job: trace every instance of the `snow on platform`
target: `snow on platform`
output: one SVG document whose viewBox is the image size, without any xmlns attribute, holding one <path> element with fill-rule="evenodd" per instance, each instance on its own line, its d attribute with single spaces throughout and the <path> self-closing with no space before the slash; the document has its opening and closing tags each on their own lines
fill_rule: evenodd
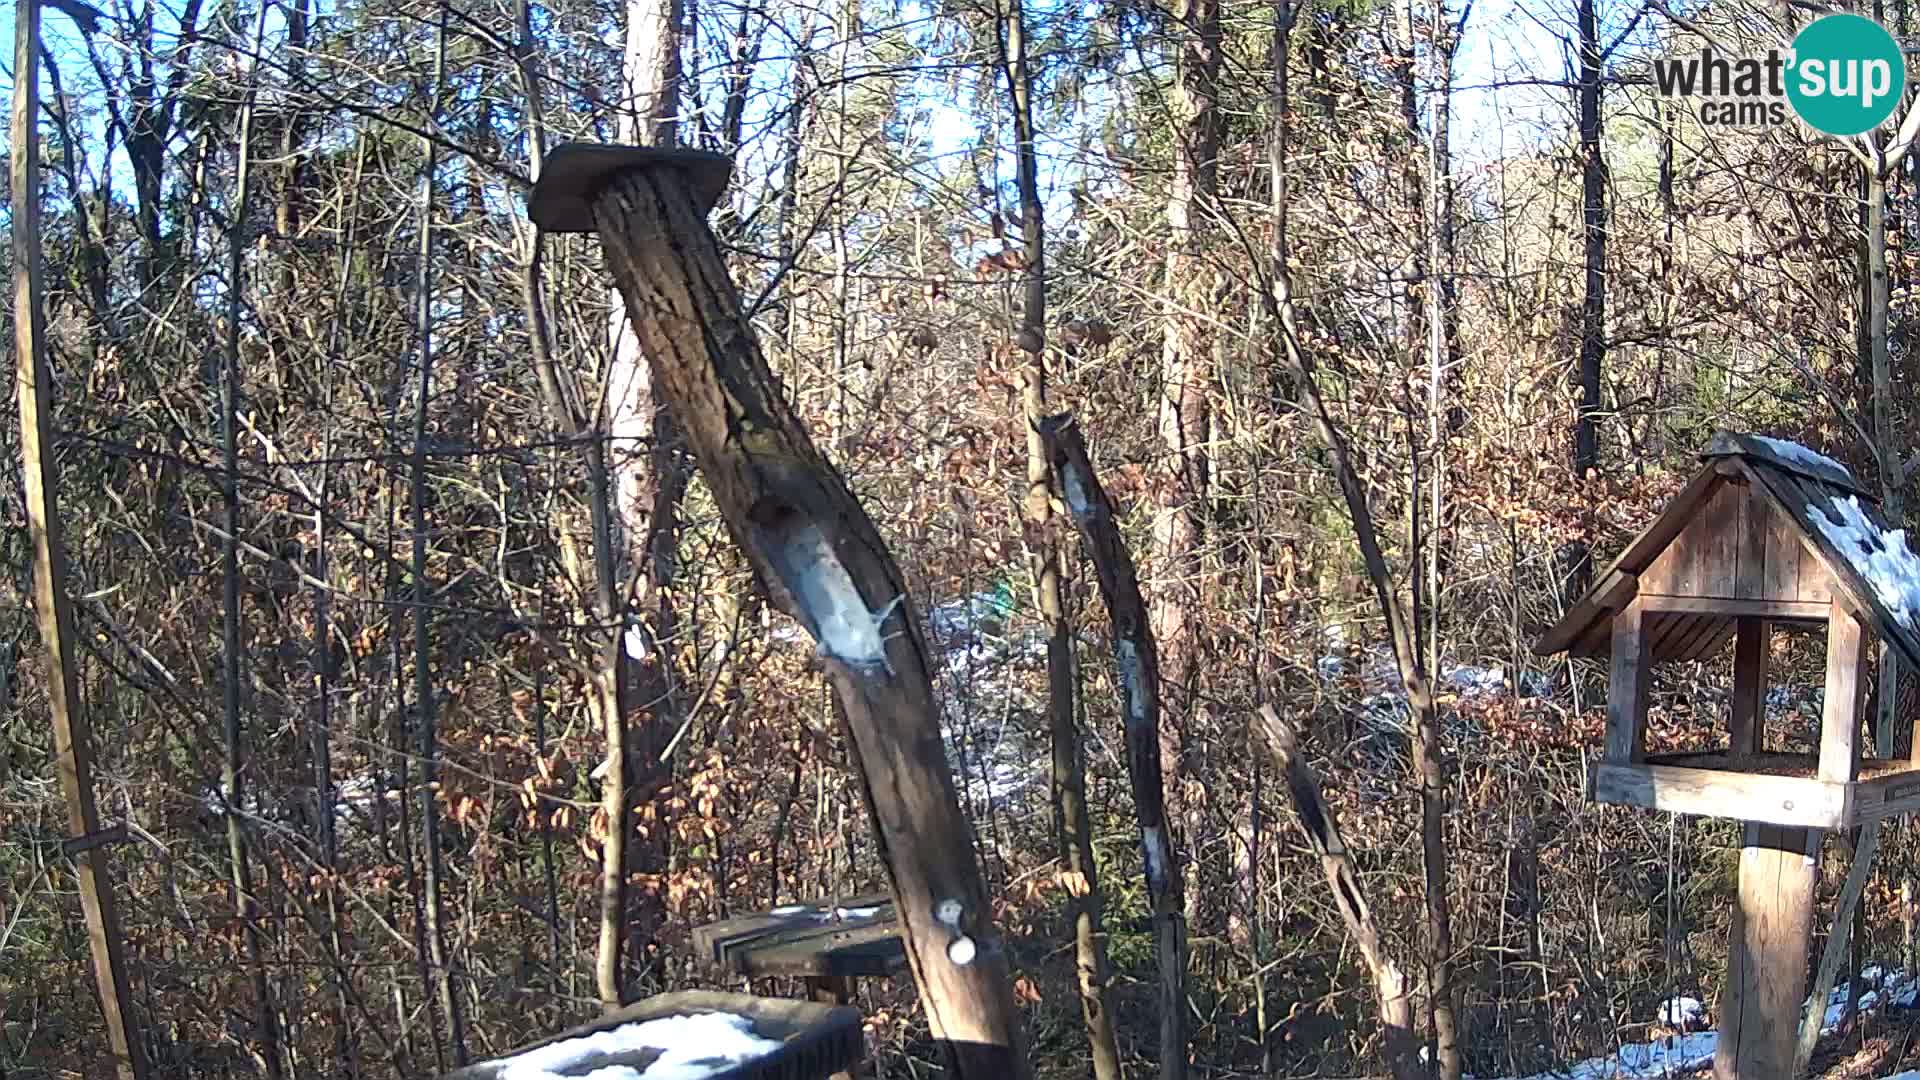
<svg viewBox="0 0 1920 1080">
<path fill-rule="evenodd" d="M 703 1080 L 725 1069 L 751 1061 L 779 1049 L 783 1043 L 755 1035 L 750 1019 L 730 1013 L 714 1012 L 664 1017 L 617 1027 L 525 1051 L 499 1063 L 498 1080 Z M 643 1070 L 616 1060 L 651 1050 L 661 1053 Z"/>
</svg>

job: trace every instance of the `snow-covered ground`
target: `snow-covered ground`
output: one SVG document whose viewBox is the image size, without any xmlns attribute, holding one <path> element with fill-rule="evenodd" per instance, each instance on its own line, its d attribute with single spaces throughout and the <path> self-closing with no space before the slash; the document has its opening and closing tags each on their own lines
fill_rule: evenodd
<svg viewBox="0 0 1920 1080">
<path fill-rule="evenodd" d="M 1625 1044 L 1615 1054 L 1583 1060 L 1558 1069 L 1522 1077 L 1507 1077 L 1500 1080 L 1665 1080 L 1669 1077 L 1685 1076 L 1711 1066 L 1719 1038 L 1716 1030 L 1687 1031 L 1707 1021 L 1705 1004 L 1692 996 L 1676 996 L 1663 1003 L 1657 1012 L 1664 1022 L 1683 1033 L 1650 1042 Z M 1864 985 L 1857 1007 L 1862 1014 L 1874 1013 L 1888 1003 L 1899 1008 L 1913 1008 L 1920 997 L 1920 981 L 1912 973 L 1872 966 L 1860 972 Z M 1847 989 L 1843 983 L 1831 992 L 1821 1034 L 1829 1035 L 1844 1016 Z M 1883 1080 L 1920 1080 L 1920 1071 L 1904 1072 Z"/>
</svg>

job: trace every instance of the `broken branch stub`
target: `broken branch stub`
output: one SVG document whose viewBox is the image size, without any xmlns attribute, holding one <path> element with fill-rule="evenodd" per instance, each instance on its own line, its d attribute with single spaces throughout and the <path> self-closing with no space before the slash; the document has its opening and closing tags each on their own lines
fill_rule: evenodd
<svg viewBox="0 0 1920 1080">
<path fill-rule="evenodd" d="M 705 217 L 698 181 L 711 155 L 641 159 L 604 154 L 577 156 L 578 169 L 599 175 L 568 174 L 568 158 L 551 157 L 539 185 L 559 176 L 564 191 L 590 193 L 592 218 L 660 397 L 679 425 L 735 541 L 748 556 L 774 604 L 798 619 L 813 635 L 840 698 L 866 800 L 892 885 L 907 955 L 934 1038 L 943 1044 L 955 1077 L 1028 1077 L 1005 955 L 998 942 L 972 842 L 947 764 L 921 635 L 900 574 L 876 529 L 838 472 L 818 452 L 763 357 Z"/>
</svg>

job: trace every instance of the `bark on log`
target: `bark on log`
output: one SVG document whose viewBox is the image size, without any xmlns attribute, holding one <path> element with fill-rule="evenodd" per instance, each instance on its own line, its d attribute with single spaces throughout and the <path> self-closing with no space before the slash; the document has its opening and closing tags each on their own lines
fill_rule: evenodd
<svg viewBox="0 0 1920 1080">
<path fill-rule="evenodd" d="M 872 523 L 838 472 L 819 454 L 763 357 L 719 250 L 694 194 L 703 162 L 681 169 L 669 157 L 584 179 L 594 222 L 663 403 L 675 415 L 734 539 L 754 566 L 771 599 L 810 631 L 841 700 L 920 998 L 955 1077 L 1029 1077 L 1007 966 L 946 759 L 917 612 L 906 598 L 902 576 Z M 562 170 L 564 158 L 557 150 L 542 183 Z"/>
<path fill-rule="evenodd" d="M 1419 1062 L 1419 1048 L 1412 1029 L 1412 1012 L 1404 975 L 1384 952 L 1370 909 L 1331 809 L 1325 804 L 1314 772 L 1299 756 L 1296 731 L 1268 704 L 1258 710 L 1259 725 L 1298 814 L 1302 829 L 1321 861 L 1329 889 L 1349 933 L 1368 968 L 1380 1017 L 1385 1062 L 1396 1080 L 1413 1080 L 1427 1075 Z"/>
<path fill-rule="evenodd" d="M 1117 527 L 1112 503 L 1092 468 L 1081 433 L 1069 415 L 1059 415 L 1038 421 L 1070 517 L 1079 529 L 1091 553 L 1104 602 L 1109 611 L 1127 753 L 1127 764 L 1140 832 L 1147 885 L 1152 906 L 1160 977 L 1159 999 L 1162 1075 L 1169 1071 L 1167 1056 L 1178 1054 L 1184 1067 L 1186 930 L 1181 868 L 1165 813 L 1159 717 L 1160 707 L 1158 660 L 1148 611 L 1139 587 L 1136 568 Z"/>
<path fill-rule="evenodd" d="M 78 644 L 73 622 L 53 449 L 56 440 L 53 401 L 54 382 L 45 349 L 45 313 L 42 259 L 38 70 L 41 46 L 38 4 L 16 4 L 14 85 L 10 126 L 11 241 L 18 411 L 25 510 L 32 548 L 33 607 L 44 656 L 46 688 L 54 738 L 54 759 L 66 805 L 68 837 L 81 839 L 100 832 L 92 772 L 92 738 L 89 718 L 79 694 L 75 654 Z M 142 1080 L 151 1073 L 132 1011 L 127 959 L 115 901 L 112 865 L 107 849 L 96 845 L 74 860 L 73 865 L 108 1045 L 119 1078 Z"/>
</svg>

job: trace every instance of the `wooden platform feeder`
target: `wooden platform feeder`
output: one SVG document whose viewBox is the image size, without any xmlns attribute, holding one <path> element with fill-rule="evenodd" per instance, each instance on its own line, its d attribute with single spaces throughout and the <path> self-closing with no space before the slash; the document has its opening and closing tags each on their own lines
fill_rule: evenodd
<svg viewBox="0 0 1920 1080">
<path fill-rule="evenodd" d="M 1842 466 L 1794 444 L 1747 435 L 1720 434 L 1702 455 L 1705 466 L 1536 646 L 1537 653 L 1610 658 L 1606 747 L 1588 773 L 1589 796 L 1598 802 L 1747 821 L 1715 1076 L 1773 1078 L 1790 1074 L 1812 924 L 1816 855 L 1823 833 L 1920 809 L 1920 759 L 1883 760 L 1861 755 L 1865 663 L 1874 638 L 1896 649 L 1905 663 L 1920 664 L 1920 566 L 1902 534 L 1888 529 L 1866 492 Z M 1724 749 L 1684 754 L 1648 754 L 1646 743 L 1647 688 L 1655 664 L 1713 658 L 1731 641 L 1734 648 L 1731 706 Z M 1826 674 L 1816 753 L 1766 746 L 1765 707 L 1771 632 L 1775 626 L 1821 630 L 1827 635 Z"/>
<path fill-rule="evenodd" d="M 529 1044 L 497 1059 L 476 1063 L 444 1075 L 441 1080 L 504 1080 L 515 1072 L 526 1073 L 529 1063 L 522 1055 L 545 1052 L 539 1063 L 543 1075 L 584 1077 L 602 1069 L 624 1066 L 643 1074 L 673 1049 L 680 1054 L 665 1066 L 679 1076 L 701 1069 L 709 1080 L 817 1080 L 852 1069 L 865 1053 L 860 1013 L 856 1009 L 814 1003 L 703 991 L 686 991 L 660 995 L 629 1005 L 569 1031 Z M 707 1014 L 727 1014 L 750 1035 L 771 1044 L 764 1052 L 744 1059 L 730 1054 L 699 1055 L 713 1047 L 689 1047 L 664 1030 L 655 1039 L 668 1045 L 627 1049 L 607 1037 L 622 1028 Z"/>
</svg>

